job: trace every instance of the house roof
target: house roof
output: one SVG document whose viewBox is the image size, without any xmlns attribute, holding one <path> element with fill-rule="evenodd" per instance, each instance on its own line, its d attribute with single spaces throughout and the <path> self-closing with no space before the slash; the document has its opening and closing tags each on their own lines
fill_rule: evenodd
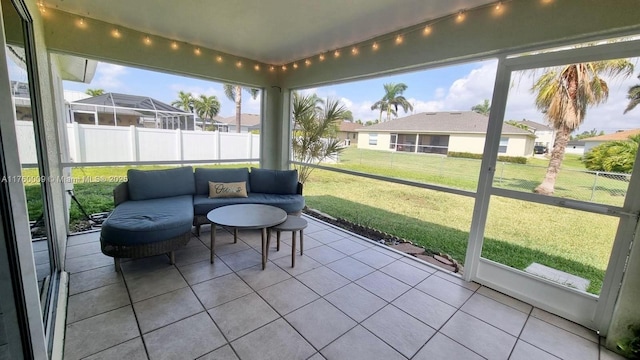
<svg viewBox="0 0 640 360">
<path fill-rule="evenodd" d="M 76 104 L 81 104 L 96 105 L 110 107 L 118 107 L 136 110 L 157 111 L 167 113 L 174 113 L 188 115 L 192 115 L 192 114 L 152 98 L 143 96 L 115 93 L 106 93 L 101 95 L 75 101 Z"/>
<path fill-rule="evenodd" d="M 628 140 L 632 136 L 640 134 L 640 129 L 633 129 L 631 130 L 619 131 L 615 133 L 602 135 L 599 136 L 582 139 L 582 141 L 587 142 L 596 142 L 617 141 L 621 141 Z"/>
<path fill-rule="evenodd" d="M 363 126 L 362 124 L 345 121 L 342 121 L 339 126 L 339 131 L 344 132 L 355 132 Z"/>
<path fill-rule="evenodd" d="M 241 126 L 253 127 L 260 124 L 260 115 L 256 114 L 252 114 L 242 113 L 241 116 Z M 235 114 L 231 116 L 220 119 L 220 121 L 229 125 L 235 126 L 236 122 Z"/>
<path fill-rule="evenodd" d="M 528 120 L 522 120 L 520 121 L 516 121 L 517 123 L 522 124 L 536 131 L 553 131 L 553 128 L 547 125 Z"/>
<path fill-rule="evenodd" d="M 420 113 L 369 126 L 365 128 L 360 127 L 357 131 L 405 132 L 422 132 L 445 133 L 486 133 L 488 124 L 488 117 L 472 111 L 463 111 L 459 112 L 450 112 Z M 502 134 L 535 136 L 530 132 L 505 123 L 503 125 Z"/>
</svg>

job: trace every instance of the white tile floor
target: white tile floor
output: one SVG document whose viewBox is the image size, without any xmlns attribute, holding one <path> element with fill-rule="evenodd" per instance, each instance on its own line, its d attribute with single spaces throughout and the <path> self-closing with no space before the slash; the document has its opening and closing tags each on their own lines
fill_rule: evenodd
<svg viewBox="0 0 640 360">
<path fill-rule="evenodd" d="M 98 232 L 70 237 L 67 252 L 67 267 L 70 277 L 64 359 L 408 359 L 618 359 L 616 355 L 599 346 L 597 334 L 580 326 L 477 284 L 464 282 L 459 278 L 308 217 L 309 225 L 305 234 L 304 255 L 296 257 L 296 268 L 291 268 L 290 233 L 283 233 L 283 243 L 278 253 L 272 243 L 266 271 L 260 268 L 260 234 L 255 231 L 240 231 L 240 240 L 234 245 L 232 234 L 218 228 L 215 264 L 209 264 L 209 229 L 205 226 L 200 237 L 194 236 L 186 247 L 176 252 L 176 265 L 170 265 L 166 255 L 123 262 L 123 274 L 114 273 L 112 259 L 100 254 Z"/>
</svg>

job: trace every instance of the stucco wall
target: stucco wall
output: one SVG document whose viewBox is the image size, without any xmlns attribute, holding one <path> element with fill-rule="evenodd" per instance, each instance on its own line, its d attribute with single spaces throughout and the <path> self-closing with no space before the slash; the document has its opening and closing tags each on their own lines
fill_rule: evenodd
<svg viewBox="0 0 640 360">
<path fill-rule="evenodd" d="M 385 150 L 389 150 L 390 142 L 390 133 L 372 133 L 374 132 L 369 133 L 361 132 L 358 137 L 357 142 L 359 150 L 360 149 Z M 369 145 L 370 134 L 377 134 L 377 145 Z"/>
<path fill-rule="evenodd" d="M 456 134 L 450 136 L 449 141 L 449 145 L 448 152 L 466 152 L 471 153 L 482 154 L 484 149 L 485 138 L 485 134 Z"/>
</svg>

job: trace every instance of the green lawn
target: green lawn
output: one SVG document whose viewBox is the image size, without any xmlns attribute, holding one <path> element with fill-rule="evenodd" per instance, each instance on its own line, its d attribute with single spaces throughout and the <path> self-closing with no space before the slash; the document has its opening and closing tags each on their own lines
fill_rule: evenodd
<svg viewBox="0 0 640 360">
<path fill-rule="evenodd" d="M 474 202 L 473 198 L 373 180 L 316 169 L 305 185 L 305 196 L 308 206 L 334 216 L 377 229 L 419 243 L 432 251 L 450 254 L 460 263 L 464 262 Z M 493 197 L 489 209 L 483 257 L 520 269 L 536 262 L 586 278 L 592 282 L 588 292 L 599 293 L 617 225 L 617 218 L 591 214 L 498 197 Z M 336 167 L 475 191 L 481 161 L 427 155 L 359 150 L 351 148 L 344 153 Z M 495 176 L 495 185 L 529 192 L 543 177 L 546 163 L 544 159 L 530 159 L 531 165 L 498 164 Z M 582 167 L 577 156 L 568 155 L 557 183 L 558 195 L 584 199 L 583 192 L 587 191 L 590 197 L 594 180 L 593 175 L 574 172 Z M 89 214 L 111 210 L 112 206 L 111 192 L 116 183 L 100 182 L 74 183 L 75 194 Z M 593 201 L 620 205 L 628 183 L 599 177 Z M 129 167 L 74 168 L 73 177 L 95 179 L 99 176 L 107 177 L 124 176 Z M 35 220 L 39 214 L 39 185 L 26 186 L 29 205 L 30 219 Z M 76 205 L 71 206 L 71 222 L 81 220 L 82 216 Z M 138 169 L 159 169 L 164 167 L 145 166 Z M 237 167 L 240 165 L 220 165 L 215 167 Z M 27 170 L 24 175 L 32 175 L 33 170 Z"/>
</svg>

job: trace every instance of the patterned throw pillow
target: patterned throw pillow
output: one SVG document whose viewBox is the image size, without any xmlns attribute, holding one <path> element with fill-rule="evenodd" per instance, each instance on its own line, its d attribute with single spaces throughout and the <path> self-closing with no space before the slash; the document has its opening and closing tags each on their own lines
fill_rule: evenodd
<svg viewBox="0 0 640 360">
<path fill-rule="evenodd" d="M 209 181 L 209 198 L 227 198 L 244 197 L 248 197 L 246 189 L 246 182 L 235 182 L 223 183 L 213 182 Z"/>
</svg>

